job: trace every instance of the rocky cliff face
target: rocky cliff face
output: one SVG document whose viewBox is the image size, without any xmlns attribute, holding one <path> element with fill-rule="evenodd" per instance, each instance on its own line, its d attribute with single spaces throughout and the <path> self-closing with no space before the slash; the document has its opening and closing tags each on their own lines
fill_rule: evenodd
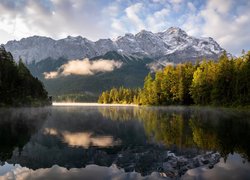
<svg viewBox="0 0 250 180">
<path fill-rule="evenodd" d="M 198 58 L 206 57 L 211 58 L 217 58 L 225 50 L 220 47 L 218 43 L 211 38 L 198 38 L 190 36 L 180 28 L 172 27 L 165 31 L 157 33 L 153 33 L 148 31 L 143 30 L 135 35 L 128 33 L 113 40 L 109 39 L 101 39 L 95 42 L 89 40 L 80 36 L 74 37 L 69 36 L 65 39 L 55 40 L 47 37 L 35 36 L 24 38 L 19 41 L 10 41 L 4 45 L 6 49 L 11 52 L 17 61 L 20 57 L 29 63 L 33 61 L 38 62 L 49 57 L 55 59 L 62 57 L 69 59 L 74 59 L 91 58 L 103 55 L 110 51 L 116 51 L 121 54 L 148 57 L 160 61 L 172 61 L 176 63 L 186 60 L 195 60 Z"/>
</svg>

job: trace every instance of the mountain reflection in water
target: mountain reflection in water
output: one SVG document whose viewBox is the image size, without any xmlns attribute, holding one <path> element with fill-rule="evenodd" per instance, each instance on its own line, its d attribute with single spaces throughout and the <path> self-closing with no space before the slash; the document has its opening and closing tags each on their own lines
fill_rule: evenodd
<svg viewBox="0 0 250 180">
<path fill-rule="evenodd" d="M 248 142 L 250 138 L 250 125 L 249 112 L 239 112 L 223 109 L 183 107 L 49 107 L 42 108 L 0 109 L 0 160 L 3 165 L 0 169 L 0 174 L 4 168 L 4 162 L 11 164 L 19 164 L 19 172 L 25 167 L 28 172 L 50 172 L 52 168 L 62 173 L 66 172 L 70 174 L 73 168 L 82 168 L 73 170 L 82 173 L 94 167 L 95 170 L 107 167 L 105 171 L 118 172 L 122 172 L 124 177 L 129 176 L 143 178 L 159 178 L 159 175 L 171 177 L 180 177 L 189 179 L 198 176 L 206 179 L 207 174 L 202 172 L 215 172 L 220 164 L 229 164 L 227 158 L 238 156 L 237 161 L 230 162 L 241 173 L 236 177 L 246 178 L 245 170 L 249 170 L 250 146 Z M 241 168 L 244 166 L 237 165 L 238 161 L 244 161 L 246 168 Z M 122 170 L 129 172 L 135 171 L 139 173 L 126 173 Z M 153 172 L 162 173 L 157 175 Z M 11 169 L 8 174 L 11 175 Z M 100 165 L 95 166 L 90 164 Z"/>
</svg>

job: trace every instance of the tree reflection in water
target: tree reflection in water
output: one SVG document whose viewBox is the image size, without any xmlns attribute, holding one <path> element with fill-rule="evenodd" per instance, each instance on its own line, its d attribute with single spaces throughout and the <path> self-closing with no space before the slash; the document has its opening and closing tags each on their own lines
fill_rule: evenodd
<svg viewBox="0 0 250 180">
<path fill-rule="evenodd" d="M 105 117 L 118 121 L 137 119 L 142 122 L 148 138 L 153 138 L 155 141 L 163 143 L 168 147 L 172 146 L 176 146 L 180 149 L 197 147 L 203 150 L 210 150 L 217 151 L 226 159 L 229 153 L 237 152 L 249 160 L 250 154 L 250 145 L 248 142 L 250 138 L 250 116 L 248 112 L 236 112 L 226 109 L 203 108 L 181 107 L 168 107 L 170 108 L 163 107 L 159 108 L 153 107 L 120 108 L 119 108 L 114 107 L 110 108 L 99 108 L 99 110 L 103 115 Z"/>
<path fill-rule="evenodd" d="M 223 109 L 184 107 L 73 107 L 61 107 L 59 108 L 32 108 L 1 110 L 0 113 L 1 118 L 0 123 L 0 161 L 20 165 L 31 169 L 48 168 L 54 165 L 69 168 L 80 168 L 92 164 L 109 167 L 114 164 L 128 172 L 135 171 L 144 175 L 148 175 L 155 171 L 164 172 L 169 176 L 175 177 L 184 173 L 189 169 L 201 166 L 205 164 L 212 168 L 218 159 L 218 151 L 225 161 L 230 153 L 239 153 L 245 159 L 249 160 L 250 154 L 250 149 L 248 141 L 250 138 L 250 124 L 249 113 L 243 112 L 236 112 Z"/>
<path fill-rule="evenodd" d="M 15 108 L 11 108 L 9 109 L 0 109 L 0 161 L 5 161 L 10 158 L 11 158 L 12 154 L 15 149 L 21 152 L 24 145 L 30 140 L 31 136 L 39 130 L 43 124 L 47 117 L 50 112 L 48 109 L 44 108 L 19 108 L 13 109 Z"/>
</svg>

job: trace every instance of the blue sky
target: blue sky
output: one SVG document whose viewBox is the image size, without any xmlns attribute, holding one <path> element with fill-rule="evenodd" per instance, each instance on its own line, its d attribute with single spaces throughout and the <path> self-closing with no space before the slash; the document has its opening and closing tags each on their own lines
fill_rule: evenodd
<svg viewBox="0 0 250 180">
<path fill-rule="evenodd" d="M 242 49 L 250 50 L 250 0 L 194 0 L 190 1 L 186 0 L 95 0 L 0 0 L 0 44 L 5 43 L 9 40 L 18 39 L 34 35 L 39 35 L 51 37 L 55 39 L 63 38 L 69 35 L 74 36 L 80 35 L 91 40 L 96 40 L 100 38 L 114 38 L 127 32 L 136 33 L 143 29 L 155 32 L 162 31 L 170 27 L 175 26 L 182 28 L 190 35 L 201 37 L 201 36 L 214 38 L 220 45 L 228 51 L 234 54 L 240 54 Z"/>
</svg>

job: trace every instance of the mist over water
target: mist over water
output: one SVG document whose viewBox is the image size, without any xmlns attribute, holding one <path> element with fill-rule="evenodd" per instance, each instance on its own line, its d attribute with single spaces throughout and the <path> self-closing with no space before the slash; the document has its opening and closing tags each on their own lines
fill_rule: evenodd
<svg viewBox="0 0 250 180">
<path fill-rule="evenodd" d="M 248 142 L 250 138 L 250 117 L 248 112 L 239 112 L 225 109 L 183 107 L 142 107 L 74 106 L 61 106 L 59 107 L 0 109 L 0 163 L 0 176 L 6 178 L 23 174 L 24 179 L 29 179 L 30 177 L 51 178 L 60 176 L 89 177 L 96 175 L 94 179 L 105 179 L 103 177 L 139 179 L 146 178 L 157 179 L 162 176 L 188 178 L 202 177 L 202 179 L 217 177 L 222 177 L 221 173 L 229 173 L 240 168 L 237 178 L 250 178 L 246 171 L 250 170 L 249 162 L 250 152 L 250 147 Z M 227 171 L 229 166 L 233 171 Z M 175 162 L 179 166 L 173 165 Z"/>
</svg>

